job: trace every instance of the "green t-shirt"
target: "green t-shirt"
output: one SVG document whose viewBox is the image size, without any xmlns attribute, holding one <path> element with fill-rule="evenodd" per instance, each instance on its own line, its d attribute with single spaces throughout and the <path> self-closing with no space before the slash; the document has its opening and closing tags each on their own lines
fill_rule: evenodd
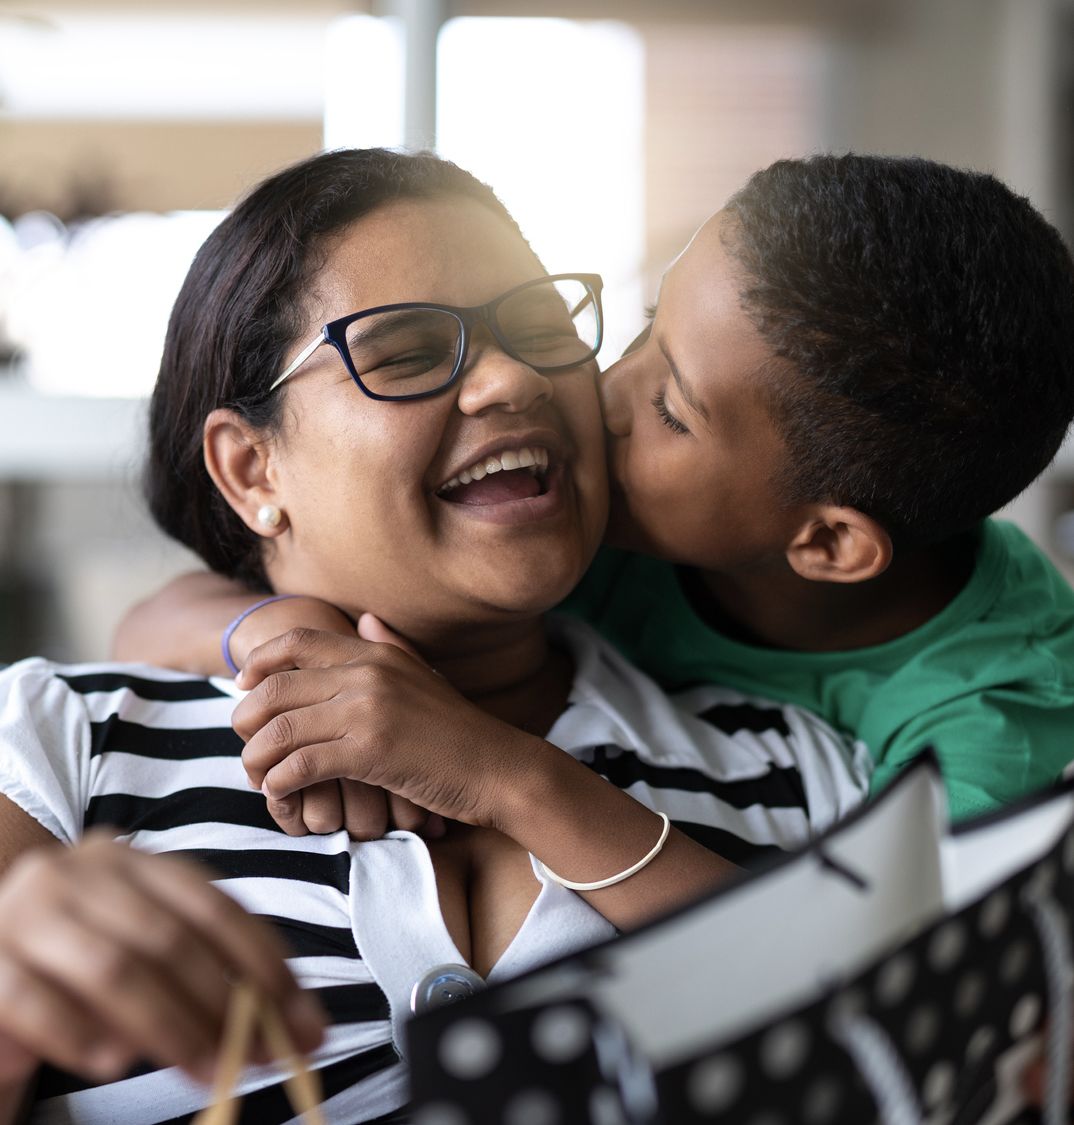
<svg viewBox="0 0 1074 1125">
<path fill-rule="evenodd" d="M 1074 592 L 1037 547 L 1013 525 L 988 519 L 983 525 L 974 570 L 966 586 L 941 612 L 919 628 L 889 643 L 851 651 L 815 653 L 762 648 L 733 641 L 710 627 L 692 609 L 672 563 L 605 548 L 564 608 L 591 622 L 637 664 L 670 690 L 705 681 L 808 708 L 865 743 L 875 762 L 872 790 L 883 787 L 921 750 L 930 745 L 937 753 L 947 785 L 952 816 L 959 819 L 992 809 L 1055 780 L 1074 757 Z"/>
</svg>

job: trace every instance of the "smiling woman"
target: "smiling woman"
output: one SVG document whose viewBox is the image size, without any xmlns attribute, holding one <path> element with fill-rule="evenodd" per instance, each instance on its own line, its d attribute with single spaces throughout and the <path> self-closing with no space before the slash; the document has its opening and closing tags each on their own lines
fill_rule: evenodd
<svg viewBox="0 0 1074 1125">
<path fill-rule="evenodd" d="M 328 153 L 267 180 L 212 234 L 196 260 L 174 310 L 151 412 L 149 500 L 160 523 L 220 571 L 282 594 L 313 596 L 362 618 L 365 637 L 299 630 L 261 648 L 244 663 L 244 699 L 233 683 L 129 664 L 65 667 L 28 660 L 0 677 L 0 742 L 13 748 L 0 765 L 0 960 L 0 1072 L 18 1083 L 47 1062 L 35 1089 L 38 1118 L 138 1123 L 185 1120 L 208 1096 L 174 1068 L 205 1077 L 219 1042 L 229 980 L 248 976 L 280 1007 L 303 1048 L 319 1041 L 315 996 L 333 1023 L 314 1057 L 329 1121 L 397 1120 L 406 1099 L 401 1027 L 412 1011 L 437 1002 L 437 981 L 494 982 L 630 927 L 713 886 L 739 861 L 801 842 L 861 799 L 865 783 L 843 740 L 807 714 L 708 686 L 671 700 L 582 626 L 542 620 L 588 567 L 604 529 L 608 494 L 593 359 L 600 340 L 599 280 L 589 273 L 550 279 L 491 190 L 436 157 L 370 150 Z M 276 1075 L 252 1069 L 241 1084 L 252 1121 L 288 1120 Z M 431 812 L 441 826 L 424 838 L 415 832 Z M 386 833 L 385 790 L 397 830 Z"/>
<path fill-rule="evenodd" d="M 501 311 L 521 298 L 502 296 L 532 281 L 542 267 L 515 230 L 486 204 L 472 199 L 391 200 L 332 238 L 332 250 L 308 299 L 312 322 L 347 322 L 344 349 L 318 348 L 271 394 L 286 403 L 272 441 L 235 411 L 211 413 L 206 427 L 206 464 L 217 488 L 248 528 L 265 538 L 255 513 L 268 503 L 285 513 L 263 555 L 266 576 L 275 589 L 318 594 L 355 617 L 371 605 L 436 660 L 436 635 L 462 618 L 475 628 L 474 600 L 484 601 L 490 624 L 504 611 L 517 612 L 521 589 L 534 609 L 549 608 L 573 586 L 595 551 L 606 515 L 606 489 L 592 364 L 593 349 L 576 338 L 564 302 L 555 299 L 574 344 L 555 366 L 530 366 L 541 347 L 510 335 L 514 356 L 503 349 L 506 330 L 484 322 L 464 338 L 451 315 L 441 324 L 414 325 L 415 309 L 402 310 L 408 328 L 385 327 L 386 311 L 352 320 L 354 311 L 390 307 L 426 293 L 441 306 L 470 308 L 491 294 Z M 513 490 L 487 491 L 483 504 L 459 504 L 441 493 L 444 484 L 481 459 L 534 446 L 547 452 L 549 467 L 545 492 L 520 505 Z M 468 372 L 453 396 L 444 392 L 468 363 Z M 407 577 L 426 572 L 419 599 Z M 371 403 L 370 393 L 407 401 Z M 377 317 L 374 340 L 360 327 Z M 522 500 L 534 478 L 521 473 Z"/>
</svg>

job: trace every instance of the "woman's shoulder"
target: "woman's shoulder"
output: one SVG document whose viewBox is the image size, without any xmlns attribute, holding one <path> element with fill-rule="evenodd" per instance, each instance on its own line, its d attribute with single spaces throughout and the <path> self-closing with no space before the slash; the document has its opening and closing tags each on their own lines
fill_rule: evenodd
<svg viewBox="0 0 1074 1125">
<path fill-rule="evenodd" d="M 77 701 L 64 675 L 80 666 L 61 664 L 42 657 L 30 657 L 0 668 L 0 730 L 9 729 L 14 725 L 33 721 L 35 715 L 40 714 L 42 718 L 56 717 L 57 709 L 61 711 L 69 707 L 78 708 Z"/>
<path fill-rule="evenodd" d="M 52 680 L 67 684 L 73 691 L 100 690 L 105 688 L 137 690 L 139 686 L 150 691 L 169 691 L 167 687 L 154 688 L 150 685 L 185 685 L 185 688 L 172 688 L 173 692 L 186 691 L 190 698 L 227 694 L 230 682 L 175 670 L 143 664 L 111 661 L 69 662 L 58 661 L 42 656 L 30 656 L 8 664 L 0 664 L 0 682 L 6 686 L 22 682 L 41 682 Z"/>
<path fill-rule="evenodd" d="M 165 761 L 213 752 L 234 756 L 236 738 L 229 726 L 235 701 L 220 684 L 177 672 L 145 666 L 111 663 L 64 664 L 32 657 L 0 671 L 0 743 L 6 752 L 0 756 L 0 790 L 63 841 L 74 841 L 81 833 L 84 813 L 93 798 L 124 780 L 101 767 L 110 750 L 123 750 L 120 760 L 133 770 L 140 761 L 156 757 Z"/>
<path fill-rule="evenodd" d="M 53 702 L 60 698 L 68 698 L 72 706 L 86 706 L 86 701 L 95 701 L 94 712 L 119 706 L 124 699 L 139 700 L 148 704 L 211 702 L 229 701 L 233 707 L 236 691 L 230 681 L 206 678 L 173 670 L 141 664 L 110 662 L 61 663 L 41 657 L 30 657 L 0 669 L 0 707 L 15 700 L 28 704 L 46 695 Z"/>
<path fill-rule="evenodd" d="M 599 759 L 624 775 L 625 782 L 718 796 L 721 804 L 736 810 L 735 821 L 748 809 L 768 823 L 777 809 L 790 826 L 777 835 L 780 846 L 801 841 L 858 805 L 866 796 L 871 765 L 863 748 L 818 717 L 793 705 L 709 683 L 669 695 L 588 626 L 570 619 L 554 620 L 555 638 L 570 649 L 576 665 L 570 706 L 550 734 L 550 740 L 582 760 Z"/>
<path fill-rule="evenodd" d="M 63 752 L 69 756 L 81 748 L 90 754 L 99 753 L 122 727 L 187 731 L 229 728 L 236 692 L 230 681 L 218 681 L 148 665 L 107 662 L 65 664 L 38 657 L 23 660 L 0 671 L 0 739 L 11 745 L 39 745 L 54 756 Z"/>
<path fill-rule="evenodd" d="M 770 734 L 781 740 L 793 739 L 800 715 L 808 715 L 792 705 L 713 683 L 699 684 L 687 690 L 668 692 L 589 625 L 571 618 L 557 616 L 550 618 L 550 628 L 555 641 L 568 650 L 574 660 L 575 674 L 570 703 L 587 704 L 619 719 L 619 726 L 632 732 L 642 754 L 655 757 L 682 755 L 689 759 L 699 753 L 699 740 L 694 733 L 679 741 L 670 735 L 684 719 L 700 722 L 714 731 L 714 744 L 729 755 L 728 739 L 755 750 L 763 748 L 763 758 L 767 761 L 780 754 L 775 745 L 763 737 Z M 700 748 L 710 749 L 701 739 Z M 818 718 L 817 724 L 826 727 Z"/>
<path fill-rule="evenodd" d="M 5 749 L 0 758 L 0 792 L 62 842 L 73 843 L 80 833 L 82 795 L 91 746 L 91 723 L 83 702 L 62 677 L 67 667 L 42 658 L 29 658 L 0 670 L 0 745 Z"/>
</svg>

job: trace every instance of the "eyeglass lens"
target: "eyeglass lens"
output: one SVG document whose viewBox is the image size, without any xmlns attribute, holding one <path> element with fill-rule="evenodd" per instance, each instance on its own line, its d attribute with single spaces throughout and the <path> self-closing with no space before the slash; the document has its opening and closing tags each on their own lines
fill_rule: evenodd
<svg viewBox="0 0 1074 1125">
<path fill-rule="evenodd" d="M 346 335 L 351 361 L 364 386 L 375 394 L 393 397 L 419 394 L 439 388 L 451 380 L 459 352 L 462 323 L 454 314 L 434 309 L 410 309 L 370 315 L 348 325 Z M 596 303 L 586 285 L 580 281 L 564 279 L 523 288 L 500 302 L 495 309 L 495 320 L 501 344 L 516 358 L 539 368 L 567 368 L 583 362 L 598 344 L 599 324 Z"/>
</svg>

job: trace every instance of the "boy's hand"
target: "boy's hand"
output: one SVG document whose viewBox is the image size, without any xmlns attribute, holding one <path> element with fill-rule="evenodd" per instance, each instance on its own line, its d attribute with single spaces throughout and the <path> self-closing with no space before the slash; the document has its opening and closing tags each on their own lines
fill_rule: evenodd
<svg viewBox="0 0 1074 1125">
<path fill-rule="evenodd" d="M 203 1081 L 210 1078 L 220 1041 L 231 980 L 248 979 L 276 1004 L 301 1051 L 310 1052 L 322 1039 L 323 1019 L 315 1002 L 298 988 L 284 961 L 284 952 L 272 929 L 251 916 L 209 882 L 201 870 L 176 858 L 142 853 L 110 840 L 105 833 L 91 833 L 76 848 L 46 847 L 27 852 L 12 865 L 0 884 L 0 1082 L 27 1078 L 42 1060 L 97 1080 L 115 1080 L 137 1060 L 148 1057 L 160 1066 L 178 1065 Z"/>
</svg>

